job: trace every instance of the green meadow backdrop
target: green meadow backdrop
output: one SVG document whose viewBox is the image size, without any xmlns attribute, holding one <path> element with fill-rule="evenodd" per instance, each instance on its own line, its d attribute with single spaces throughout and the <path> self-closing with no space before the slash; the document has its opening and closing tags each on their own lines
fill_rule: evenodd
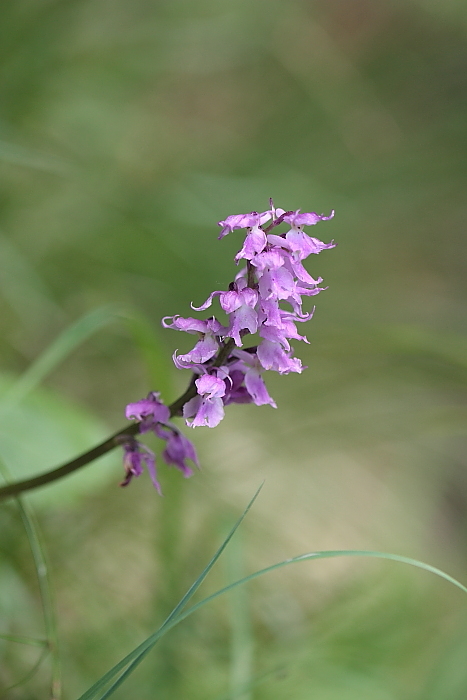
<svg viewBox="0 0 467 700">
<path fill-rule="evenodd" d="M 337 215 L 309 232 L 338 246 L 306 261 L 311 274 L 322 276 L 328 289 L 316 298 L 316 313 L 305 329 L 311 345 L 294 344 L 307 369 L 302 375 L 270 376 L 266 382 L 279 407 L 230 406 L 220 427 L 191 431 L 203 469 L 188 481 L 160 463 L 161 499 L 145 475 L 123 490 L 121 455 L 114 453 L 64 480 L 27 495 L 23 511 L 13 499 L 0 507 L 0 635 L 0 662 L 0 687 L 10 700 L 48 699 L 57 656 L 17 639 L 58 638 L 64 700 L 73 700 L 158 626 L 201 571 L 261 483 L 265 482 L 257 501 L 196 599 L 276 561 L 314 550 L 379 550 L 423 560 L 467 583 L 467 333 L 466 329 L 467 5 L 458 0 L 2 0 L 0 13 L 0 460 L 4 479 L 23 478 L 58 465 L 124 426 L 124 405 L 158 389 L 169 403 L 183 391 L 189 375 L 173 370 L 171 352 L 189 349 L 189 340 L 159 325 L 163 315 L 191 315 L 190 302 L 200 305 L 213 289 L 225 289 L 237 271 L 232 259 L 242 243 L 239 231 L 218 242 L 217 221 L 231 214 L 267 209 L 269 196 L 279 207 Z M 441 579 L 400 563 L 354 558 L 294 563 L 214 601 L 166 635 L 114 698 L 210 700 L 464 700 L 467 695 L 467 596 Z M 30 531 L 35 522 L 48 563 L 51 591 L 44 593 L 44 562 Z"/>
</svg>

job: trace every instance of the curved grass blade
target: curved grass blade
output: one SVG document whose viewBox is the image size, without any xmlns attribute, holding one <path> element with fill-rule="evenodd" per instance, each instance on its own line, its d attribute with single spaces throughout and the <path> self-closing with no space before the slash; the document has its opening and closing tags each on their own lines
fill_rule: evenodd
<svg viewBox="0 0 467 700">
<path fill-rule="evenodd" d="M 122 674 L 104 694 L 99 696 L 99 700 L 107 700 L 135 669 L 161 637 L 173 627 L 211 601 L 241 585 L 280 568 L 302 561 L 332 558 L 346 556 L 352 556 L 378 558 L 407 564 L 434 574 L 454 585 L 467 594 L 467 587 L 443 571 L 426 563 L 405 556 L 382 552 L 361 550 L 332 550 L 304 554 L 272 565 L 247 576 L 219 590 L 183 612 L 181 612 L 182 601 L 187 601 L 187 594 L 159 629 L 129 654 L 77 700 L 93 700 L 97 695 L 114 676 L 128 666 Z M 229 535 L 229 540 L 245 516 L 246 510 L 240 521 L 238 521 Z M 224 550 L 227 541 L 221 546 Z M 249 503 L 248 510 L 251 506 L 253 501 Z"/>
<path fill-rule="evenodd" d="M 8 693 L 15 688 L 17 688 L 22 685 L 25 685 L 35 674 L 38 670 L 50 651 L 49 647 L 47 645 L 43 650 L 38 659 L 31 669 L 27 673 L 24 677 L 15 683 L 9 686 L 4 690 L 0 692 L 0 699 L 8 697 L 7 693 Z"/>
<path fill-rule="evenodd" d="M 28 368 L 19 379 L 3 396 L 0 403 L 0 415 L 19 403 L 24 397 L 40 384 L 45 377 L 78 346 L 99 330 L 117 318 L 117 309 L 110 307 L 101 307 L 83 316 L 77 321 L 64 330 L 38 358 Z"/>
<path fill-rule="evenodd" d="M 346 556 L 355 556 L 385 559 L 407 564 L 435 574 L 467 593 L 467 587 L 443 571 L 426 563 L 404 556 L 383 552 L 360 550 L 331 550 L 304 554 L 272 565 L 247 576 L 219 590 L 185 611 L 167 621 L 157 632 L 140 645 L 138 654 L 131 664 L 122 675 L 98 700 L 106 700 L 123 682 L 140 663 L 162 635 L 177 624 L 211 601 L 243 584 L 287 565 L 313 559 L 322 559 Z M 85 700 L 83 695 L 79 700 Z"/>
<path fill-rule="evenodd" d="M 94 685 L 78 698 L 78 700 L 93 700 L 122 670 L 123 673 L 101 697 L 102 700 L 114 692 L 143 659 L 161 637 L 178 622 L 182 610 L 201 585 L 225 549 L 252 506 L 258 496 L 263 484 L 261 484 L 247 506 L 243 513 L 234 525 L 225 539 L 207 565 L 159 629 L 138 646 L 98 680 Z"/>
<path fill-rule="evenodd" d="M 177 619 L 177 623 L 184 619 L 209 602 L 239 586 L 266 574 L 288 565 L 302 561 L 333 558 L 338 557 L 361 557 L 378 558 L 397 562 L 407 564 L 434 574 L 447 581 L 467 594 L 467 587 L 465 586 L 456 579 L 440 569 L 415 559 L 400 555 L 382 552 L 365 550 L 329 550 L 303 554 L 280 562 L 260 570 L 234 582 L 214 593 L 190 608 L 180 615 Z"/>
<path fill-rule="evenodd" d="M 11 642 L 16 643 L 33 646 L 47 646 L 48 642 L 46 641 L 48 640 L 31 638 L 24 636 L 18 635 L 4 634 L 0 634 L 0 639 Z"/>
</svg>

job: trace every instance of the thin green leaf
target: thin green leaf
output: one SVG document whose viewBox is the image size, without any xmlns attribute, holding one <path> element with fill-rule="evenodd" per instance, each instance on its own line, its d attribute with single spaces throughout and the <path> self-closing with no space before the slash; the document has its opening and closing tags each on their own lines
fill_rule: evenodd
<svg viewBox="0 0 467 700">
<path fill-rule="evenodd" d="M 51 676 L 52 700 L 58 700 L 61 696 L 61 671 L 59 653 L 57 628 L 56 624 L 52 590 L 48 574 L 47 560 L 39 532 L 31 506 L 23 499 L 18 496 L 17 501 L 21 517 L 30 545 L 37 574 L 45 628 L 49 648 L 52 654 L 52 672 Z"/>
<path fill-rule="evenodd" d="M 44 323 L 45 318 L 54 319 L 60 323 L 64 322 L 65 315 L 60 307 L 54 300 L 45 282 L 37 272 L 34 265 L 10 239 L 0 231 L 0 259 L 2 263 L 2 273 L 0 277 L 0 287 L 2 295 L 14 311 L 21 323 L 27 327 L 35 329 Z"/>
<path fill-rule="evenodd" d="M 175 617 L 171 616 L 158 631 L 139 646 L 132 654 L 137 652 L 137 656 L 128 668 L 104 695 L 100 696 L 99 700 L 105 700 L 116 690 L 144 658 L 160 637 L 173 627 L 211 601 L 243 584 L 255 579 L 265 574 L 291 564 L 313 559 L 322 559 L 346 556 L 354 556 L 378 558 L 405 563 L 432 573 L 446 580 L 467 594 L 467 587 L 443 571 L 423 562 L 411 558 L 389 553 L 371 551 L 349 550 L 337 550 L 308 553 L 283 561 L 260 570 L 221 589 Z M 78 700 L 89 700 L 84 695 Z M 95 698 L 95 694 L 89 697 Z"/>
<path fill-rule="evenodd" d="M 58 639 L 52 593 L 48 573 L 47 561 L 44 548 L 41 540 L 31 505 L 22 498 L 17 496 L 16 500 L 20 514 L 30 546 L 37 575 L 47 641 L 47 650 L 52 652 L 51 696 L 52 700 L 59 700 L 61 693 L 61 678 L 60 661 L 58 651 Z M 4 463 L 0 462 L 0 471 L 7 482 L 11 479 L 9 469 Z M 42 663 L 46 655 L 42 654 L 38 663 Z"/>
<path fill-rule="evenodd" d="M 148 373 L 149 384 L 156 390 L 161 392 L 163 397 L 168 397 L 172 388 L 170 379 L 171 375 L 172 366 L 167 359 L 167 353 L 162 351 L 161 345 L 158 334 L 153 325 L 143 315 L 134 313 L 130 314 L 123 314 L 122 312 L 121 317 L 127 325 L 133 340 L 140 352 Z"/>
<path fill-rule="evenodd" d="M 359 550 L 343 550 L 314 552 L 301 555 L 275 564 L 258 571 L 223 588 L 204 599 L 184 612 L 180 611 L 202 582 L 213 565 L 217 560 L 250 508 L 260 491 L 258 491 L 239 520 L 206 568 L 159 629 L 123 659 L 81 696 L 78 700 L 94 700 L 99 692 L 121 671 L 128 666 L 122 674 L 104 694 L 99 696 L 99 700 L 106 700 L 126 679 L 136 668 L 161 637 L 173 627 L 208 603 L 235 588 L 263 575 L 288 565 L 302 561 L 351 556 L 379 558 L 407 564 L 435 574 L 467 593 L 467 587 L 443 571 L 426 563 L 404 556 L 382 552 Z"/>
<path fill-rule="evenodd" d="M 47 646 L 48 644 L 47 640 L 41 639 L 37 639 L 19 635 L 4 634 L 0 634 L 0 639 L 11 642 L 28 645 L 35 646 Z"/>
<path fill-rule="evenodd" d="M 443 571 L 426 563 L 407 557 L 395 554 L 374 551 L 358 550 L 333 550 L 329 551 L 323 551 L 304 554 L 275 564 L 258 571 L 243 578 L 218 591 L 190 608 L 177 618 L 177 622 L 179 622 L 187 617 L 207 603 L 239 586 L 244 584 L 261 576 L 288 565 L 302 561 L 332 558 L 339 557 L 350 556 L 377 558 L 394 561 L 407 564 L 424 570 L 434 574 L 456 586 L 465 593 L 467 593 L 467 587 Z"/>
<path fill-rule="evenodd" d="M 5 141 L 0 139 L 0 160 L 36 170 L 53 173 L 62 176 L 68 176 L 73 172 L 70 164 L 62 158 L 41 152 L 31 148 L 27 148 L 21 145 Z"/>
<path fill-rule="evenodd" d="M 415 559 L 396 554 L 373 551 L 361 550 L 331 550 L 304 554 L 275 564 L 265 568 L 236 581 L 221 589 L 204 599 L 176 617 L 175 622 L 173 618 L 164 631 L 164 633 L 208 603 L 224 594 L 234 590 L 235 588 L 266 574 L 288 565 L 302 561 L 323 559 L 347 556 L 351 556 L 377 558 L 394 561 L 410 565 L 434 574 L 447 581 L 457 587 L 465 593 L 467 593 L 467 587 L 451 576 L 443 571 L 430 565 Z M 151 638 L 140 644 L 140 648 L 144 646 Z"/>
<path fill-rule="evenodd" d="M 430 565 L 412 558 L 390 553 L 360 550 L 332 550 L 304 554 L 272 565 L 240 579 L 209 596 L 176 617 L 166 627 L 158 638 L 205 605 L 224 594 L 229 592 L 240 586 L 261 576 L 288 565 L 302 561 L 323 559 L 347 556 L 352 556 L 377 558 L 394 561 L 410 565 L 432 573 L 440 577 L 467 593 L 467 587 L 443 571 Z M 132 664 L 125 674 L 120 677 L 119 681 L 110 688 L 108 692 L 98 700 L 103 700 L 110 696 L 111 692 L 128 676 L 131 668 L 137 666 L 148 652 L 150 648 L 145 648 Z M 157 639 L 151 645 L 151 649 L 156 644 Z M 144 646 L 144 641 L 140 648 Z"/>
<path fill-rule="evenodd" d="M 271 677 L 276 676 L 280 670 L 280 668 L 274 668 L 264 673 L 253 676 L 250 681 L 242 686 L 238 687 L 234 690 L 231 689 L 226 693 L 219 696 L 214 700 L 235 700 L 235 698 L 243 697 L 246 694 L 251 694 L 251 691 L 263 683 L 271 679 Z"/>
<path fill-rule="evenodd" d="M 126 669 L 113 685 L 101 696 L 100 700 L 107 698 L 121 685 L 128 676 L 133 671 L 162 636 L 178 622 L 179 614 L 201 585 L 223 552 L 249 511 L 257 497 L 263 485 L 262 483 L 244 511 L 210 561 L 158 630 L 137 647 L 105 674 L 90 688 L 77 699 L 80 700 L 92 700 L 97 697 L 97 693 L 104 689 L 107 684 L 122 670 Z"/>
<path fill-rule="evenodd" d="M 0 415 L 18 403 L 30 392 L 62 361 L 78 346 L 96 332 L 115 319 L 117 315 L 117 309 L 110 307 L 101 307 L 85 315 L 63 331 L 29 368 L 25 371 L 21 377 L 6 393 L 1 399 L 0 410 Z"/>
<path fill-rule="evenodd" d="M 38 659 L 31 669 L 27 673 L 25 676 L 15 683 L 9 686 L 0 693 L 0 698 L 6 698 L 8 693 L 15 688 L 26 684 L 35 674 L 38 670 L 50 651 L 48 646 L 43 649 L 43 650 Z M 57 698 L 56 694 L 53 699 Z"/>
<path fill-rule="evenodd" d="M 248 597 L 249 593 L 247 587 L 239 587 L 229 596 L 230 608 L 230 628 L 231 632 L 230 657 L 230 693 L 229 698 L 235 698 L 241 695 L 243 700 L 251 700 L 252 671 L 253 663 L 253 635 L 249 602 Z M 242 537 L 240 531 L 226 554 L 226 567 L 228 580 L 236 580 L 244 574 Z"/>
</svg>

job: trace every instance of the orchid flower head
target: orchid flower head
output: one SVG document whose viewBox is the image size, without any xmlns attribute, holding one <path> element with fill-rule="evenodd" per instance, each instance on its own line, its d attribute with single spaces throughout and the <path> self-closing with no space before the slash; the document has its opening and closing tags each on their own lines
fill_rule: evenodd
<svg viewBox="0 0 467 700">
<path fill-rule="evenodd" d="M 174 352 L 173 359 L 176 369 L 190 369 L 192 378 L 185 394 L 170 407 L 165 406 L 157 392 L 151 392 L 145 399 L 129 404 L 126 409 L 127 418 L 139 421 L 139 432 L 153 432 L 166 443 L 162 455 L 167 464 L 176 466 L 186 477 L 194 472 L 188 461 L 199 466 L 194 446 L 169 420 L 174 415 L 182 415 L 188 427 L 216 427 L 224 417 L 226 406 L 233 403 L 277 406 L 265 387 L 264 374 L 270 370 L 280 374 L 301 373 L 305 368 L 299 358 L 295 357 L 291 341 L 310 342 L 297 331 L 297 323 L 309 322 L 315 310 L 303 309 L 308 297 L 317 295 L 327 288 L 319 285 L 324 281 L 307 270 L 303 262 L 310 256 L 335 247 L 334 241 L 327 243 L 307 234 L 303 228 L 333 219 L 334 211 L 328 215 L 277 208 L 271 199 L 267 211 L 229 215 L 219 222 L 221 239 L 237 230 L 245 231 L 243 244 L 233 260 L 237 265 L 243 260 L 241 268 L 224 290 L 212 291 L 200 306 L 191 305 L 193 312 L 202 313 L 216 304 L 225 318 L 220 320 L 214 315 L 204 318 L 176 315 L 162 318 L 163 327 L 197 336 L 192 350 L 181 354 Z M 147 468 L 156 486 L 155 455 L 133 438 L 124 445 L 125 485 Z"/>
</svg>

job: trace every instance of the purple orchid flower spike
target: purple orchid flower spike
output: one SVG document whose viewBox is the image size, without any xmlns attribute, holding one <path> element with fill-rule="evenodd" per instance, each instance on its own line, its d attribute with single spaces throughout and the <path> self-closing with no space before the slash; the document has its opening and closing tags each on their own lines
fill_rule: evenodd
<svg viewBox="0 0 467 700">
<path fill-rule="evenodd" d="M 139 432 L 153 432 L 166 443 L 162 456 L 167 464 L 176 466 L 186 477 L 194 473 L 188 461 L 198 466 L 195 450 L 191 442 L 168 421 L 171 416 L 182 414 L 188 427 L 216 427 L 223 418 L 225 406 L 234 403 L 252 403 L 276 408 L 276 404 L 268 392 L 264 380 L 264 372 L 270 370 L 280 374 L 301 373 L 305 368 L 295 355 L 290 341 L 309 342 L 305 335 L 299 334 L 296 324 L 311 320 L 314 310 L 303 310 L 304 299 L 318 294 L 327 288 L 320 286 L 323 278 L 312 276 L 303 263 L 304 259 L 336 246 L 334 242 L 325 243 L 305 233 L 304 228 L 332 219 L 334 211 L 329 216 L 276 208 L 271 199 L 269 210 L 228 216 L 218 224 L 221 228 L 220 239 L 241 228 L 246 231 L 245 241 L 233 261 L 244 264 L 226 290 L 213 291 L 201 306 L 190 305 L 194 311 L 205 311 L 212 306 L 216 298 L 228 321 L 222 324 L 214 315 L 205 320 L 177 315 L 162 319 L 163 327 L 196 335 L 198 340 L 188 353 L 172 355 L 175 367 L 192 371 L 192 378 L 186 393 L 170 407 L 165 406 L 154 391 L 146 398 L 127 406 L 126 415 L 139 421 Z M 156 485 L 155 462 L 152 453 L 135 441 L 125 444 L 126 484 L 146 466 Z M 252 345 L 244 347 L 249 334 L 255 336 Z M 283 234 L 280 226 L 290 227 Z"/>
</svg>

